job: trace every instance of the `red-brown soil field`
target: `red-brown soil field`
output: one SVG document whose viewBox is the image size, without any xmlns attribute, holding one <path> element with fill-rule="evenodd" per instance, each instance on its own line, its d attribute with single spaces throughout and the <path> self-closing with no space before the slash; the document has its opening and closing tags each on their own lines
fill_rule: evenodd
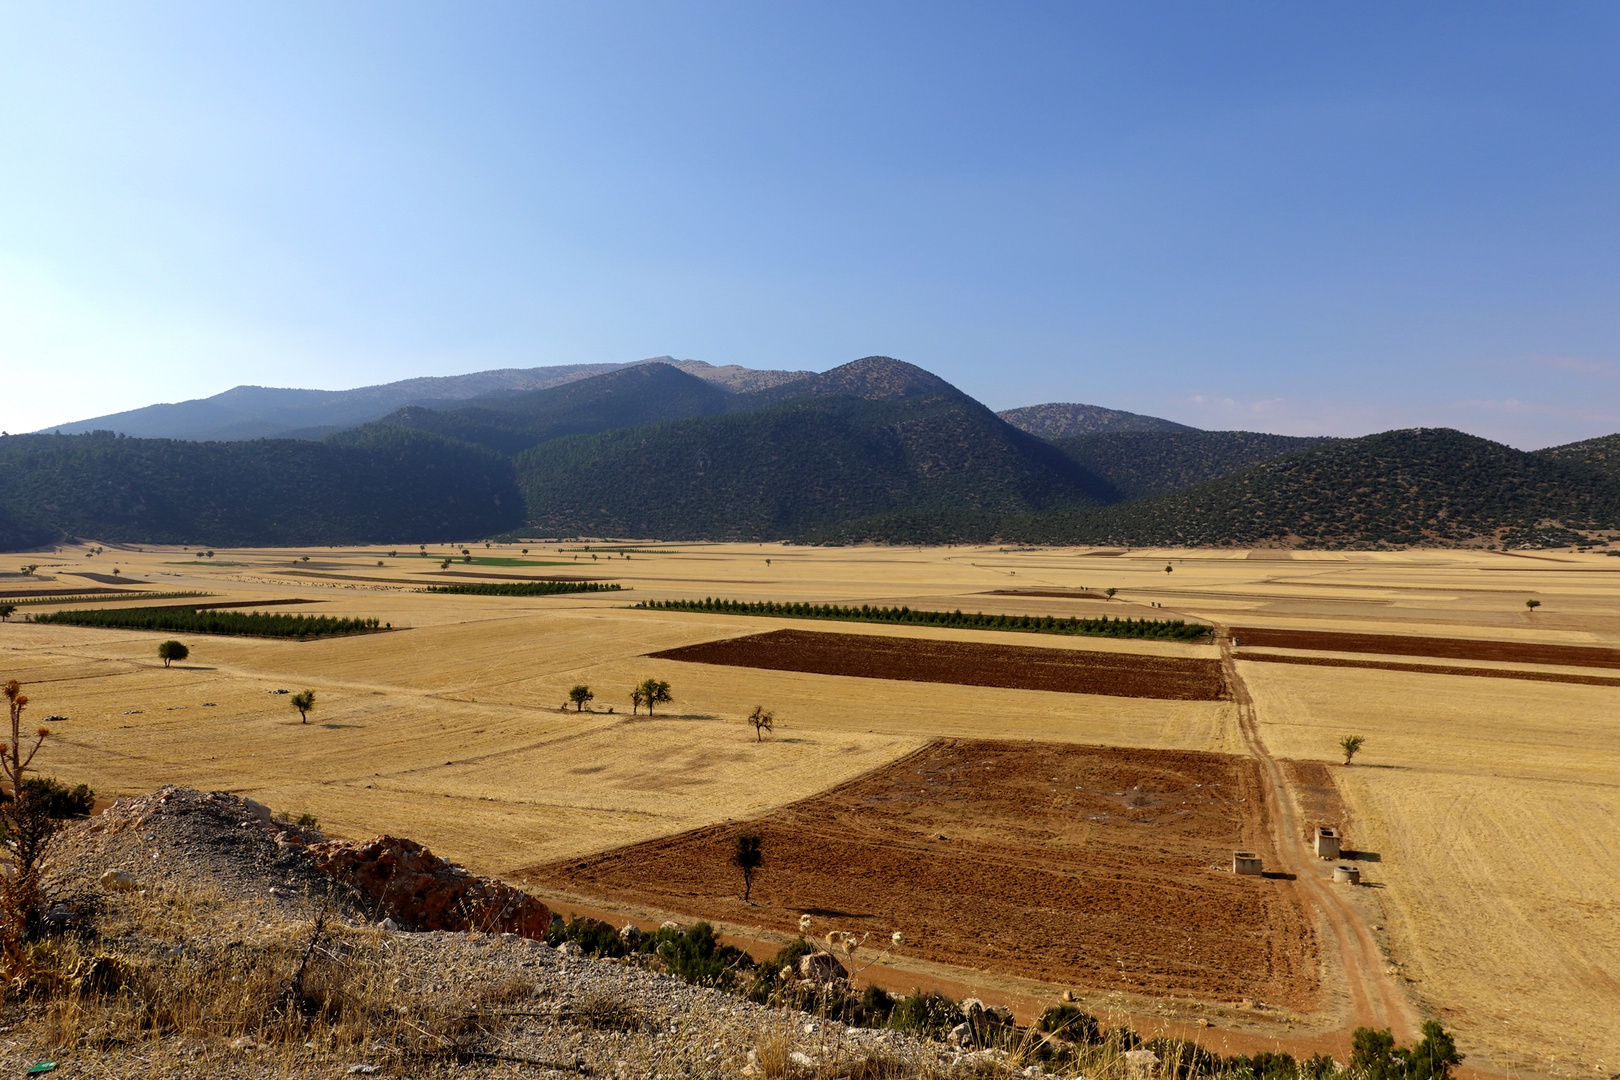
<svg viewBox="0 0 1620 1080">
<path fill-rule="evenodd" d="M 1245 647 L 1264 647 L 1339 652 L 1354 652 L 1433 657 L 1437 658 L 1586 667 L 1620 667 L 1620 649 L 1592 646 L 1577 646 L 1474 639 L 1241 627 L 1233 627 L 1229 633 Z"/>
<path fill-rule="evenodd" d="M 874 944 L 901 930 L 906 954 L 968 968 L 1095 989 L 1229 1001 L 1247 997 L 1302 1010 L 1317 1002 L 1318 945 L 1293 880 L 1233 876 L 1231 851 L 1249 847 L 1272 859 L 1259 768 L 1250 758 L 1189 751 L 1157 751 L 1028 742 L 946 740 L 929 745 L 881 769 L 752 821 L 723 824 L 522 871 L 515 876 L 536 889 L 792 932 L 801 913 L 815 915 L 817 933 L 832 928 L 872 933 Z M 735 837 L 743 831 L 761 836 L 765 862 L 753 888 L 753 906 L 743 905 L 740 874 L 729 864 Z"/>
<path fill-rule="evenodd" d="M 1477 668 L 1321 657 L 1292 656 L 1243 653 L 1237 658 L 1247 662 L 1262 662 L 1409 672 L 1425 674 L 1451 675 L 1603 686 L 1620 686 L 1620 678 L 1510 669 Z"/>
<path fill-rule="evenodd" d="M 884 679 L 1187 701 L 1223 700 L 1230 696 L 1218 660 L 1043 648 L 916 638 L 781 630 L 656 652 L 653 657 L 697 663 Z"/>
</svg>

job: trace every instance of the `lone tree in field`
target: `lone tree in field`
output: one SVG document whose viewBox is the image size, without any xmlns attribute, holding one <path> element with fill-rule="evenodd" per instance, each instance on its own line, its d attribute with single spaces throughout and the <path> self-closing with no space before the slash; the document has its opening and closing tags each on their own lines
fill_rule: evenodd
<svg viewBox="0 0 1620 1080">
<path fill-rule="evenodd" d="M 166 668 L 170 666 L 171 661 L 183 661 L 189 657 L 189 648 L 178 640 L 167 640 L 158 645 L 158 656 L 163 661 Z"/>
<path fill-rule="evenodd" d="M 0 622 L 9 621 L 9 617 L 15 613 L 16 605 L 12 603 L 0 603 Z"/>
<path fill-rule="evenodd" d="M 290 705 L 300 713 L 302 722 L 307 724 L 307 713 L 315 708 L 316 700 L 316 693 L 311 689 L 306 689 L 292 696 Z"/>
<path fill-rule="evenodd" d="M 762 865 L 762 840 L 757 834 L 739 834 L 736 838 L 732 862 L 742 873 L 745 886 L 744 903 L 750 902 L 752 878 Z"/>
<path fill-rule="evenodd" d="M 1110 587 L 1104 590 L 1107 597 L 1111 600 L 1118 592 L 1117 588 Z"/>
<path fill-rule="evenodd" d="M 1344 765 L 1351 765 L 1353 757 L 1362 747 L 1365 741 L 1363 736 L 1357 735 L 1347 735 L 1340 740 L 1339 745 L 1345 756 Z"/>
<path fill-rule="evenodd" d="M 774 717 L 772 713 L 766 710 L 761 706 L 756 706 L 748 718 L 749 722 L 756 728 L 756 741 L 762 741 L 762 730 L 773 730 Z"/>
<path fill-rule="evenodd" d="M 594 698 L 594 694 L 588 686 L 581 684 L 572 688 L 569 693 L 569 698 L 576 706 L 576 712 L 582 712 L 583 706 Z"/>
<path fill-rule="evenodd" d="M 654 705 L 672 702 L 670 686 L 668 682 L 652 678 L 648 678 L 642 682 L 638 688 L 642 695 L 643 702 L 649 710 L 649 716 L 654 715 Z"/>
<path fill-rule="evenodd" d="M 1541 605 L 1541 601 L 1534 599 L 1530 599 L 1526 601 L 1526 607 L 1532 612 Z"/>
<path fill-rule="evenodd" d="M 630 697 L 633 707 L 633 715 L 637 715 L 640 707 L 646 704 L 645 692 L 643 686 L 637 685 L 631 692 Z"/>
</svg>

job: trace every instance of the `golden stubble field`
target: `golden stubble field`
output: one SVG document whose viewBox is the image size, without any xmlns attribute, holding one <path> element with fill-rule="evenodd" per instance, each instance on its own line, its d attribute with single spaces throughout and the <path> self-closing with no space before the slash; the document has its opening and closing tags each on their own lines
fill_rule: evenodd
<svg viewBox="0 0 1620 1080">
<path fill-rule="evenodd" d="M 644 658 L 645 653 L 778 627 L 1211 657 L 1213 647 L 635 611 L 636 599 L 685 597 L 833 601 L 1043 614 L 1183 615 L 1234 625 L 1620 646 L 1620 560 L 1567 554 L 1000 551 L 996 549 L 809 549 L 770 545 L 641 545 L 628 559 L 532 545 L 528 565 L 454 564 L 376 549 L 218 552 L 211 562 L 178 550 L 63 552 L 0 560 L 41 565 L 32 577 L 0 577 L 0 592 L 106 586 L 86 573 L 142 582 L 145 589 L 210 591 L 210 601 L 315 599 L 289 612 L 377 616 L 399 629 L 367 637 L 305 642 L 190 637 L 191 658 L 165 671 L 154 654 L 161 635 L 20 624 L 26 605 L 0 631 L 0 674 L 28 682 L 34 718 L 65 714 L 43 759 L 49 771 L 115 796 L 170 783 L 243 792 L 282 810 L 313 813 L 336 834 L 405 833 L 476 869 L 496 873 L 762 813 L 888 763 L 938 736 L 1011 738 L 1244 753 L 1232 703 L 1168 702 L 724 668 Z M 1351 846 L 1376 854 L 1354 899 L 1412 1001 L 1446 1019 L 1477 1068 L 1559 1075 L 1620 1070 L 1620 755 L 1612 687 L 1246 662 L 1236 667 L 1252 694 L 1265 747 L 1277 757 L 1333 762 L 1340 734 L 1368 737 L 1356 766 L 1332 770 L 1348 807 Z M 626 593 L 522 599 L 422 595 L 418 583 L 555 576 L 620 581 Z M 648 674 L 671 681 L 676 700 L 655 719 L 627 717 L 629 686 Z M 320 704 L 306 727 L 276 689 L 316 689 Z M 756 703 L 775 710 L 779 727 L 761 744 L 743 719 Z M 576 682 L 595 689 L 594 713 L 557 710 Z M 1006 592 L 1118 588 L 1115 601 Z M 474 548 L 480 558 L 522 559 L 516 547 Z M 1572 673 L 1578 669 L 1482 663 L 1471 666 Z"/>
</svg>

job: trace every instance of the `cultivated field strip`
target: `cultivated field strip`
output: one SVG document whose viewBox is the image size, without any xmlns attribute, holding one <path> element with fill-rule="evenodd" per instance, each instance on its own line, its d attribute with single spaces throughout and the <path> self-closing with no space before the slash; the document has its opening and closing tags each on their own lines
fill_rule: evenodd
<svg viewBox="0 0 1620 1080">
<path fill-rule="evenodd" d="M 1482 668 L 1402 663 L 1389 661 L 1366 661 L 1338 658 L 1252 653 L 1246 651 L 1236 658 L 1246 662 L 1280 663 L 1313 666 L 1353 668 L 1441 675 L 1453 675 L 1598 686 L 1620 686 L 1620 677 L 1592 676 L 1518 669 Z"/>
<path fill-rule="evenodd" d="M 655 652 L 652 657 L 686 662 L 879 679 L 1186 701 L 1220 701 L 1229 697 L 1219 660 L 1068 649 L 1055 649 L 917 638 L 781 630 Z"/>
<path fill-rule="evenodd" d="M 1451 659 L 1582 667 L 1620 668 L 1620 649 L 1601 647 L 1533 643 L 1495 640 L 1383 634 L 1371 634 L 1248 627 L 1233 627 L 1229 633 L 1245 647 L 1264 647 L 1322 651 L 1419 656 Z"/>
</svg>

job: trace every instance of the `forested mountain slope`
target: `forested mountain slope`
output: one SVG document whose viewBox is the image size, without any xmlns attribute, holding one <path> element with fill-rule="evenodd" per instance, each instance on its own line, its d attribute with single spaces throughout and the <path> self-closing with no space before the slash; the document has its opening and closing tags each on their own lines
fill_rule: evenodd
<svg viewBox="0 0 1620 1080">
<path fill-rule="evenodd" d="M 264 440 L 207 443 L 123 438 L 108 433 L 72 436 L 32 435 L 0 437 L 0 526 L 7 517 L 38 533 L 80 535 L 111 542 L 205 544 L 219 546 L 331 544 L 368 541 L 416 542 L 477 537 L 514 528 L 522 522 L 522 504 L 509 460 L 486 450 L 425 433 L 388 429 L 344 434 L 323 442 Z"/>
<path fill-rule="evenodd" d="M 1110 491 L 1050 445 L 1013 428 L 948 384 L 931 393 L 903 372 L 869 370 L 848 383 L 859 393 L 894 393 L 880 400 L 821 393 L 763 409 L 667 423 L 542 444 L 518 458 L 518 476 L 532 520 L 540 530 L 567 534 L 763 538 L 789 537 L 844 520 L 904 508 L 943 508 L 966 505 L 1003 513 L 1105 503 Z"/>
</svg>

